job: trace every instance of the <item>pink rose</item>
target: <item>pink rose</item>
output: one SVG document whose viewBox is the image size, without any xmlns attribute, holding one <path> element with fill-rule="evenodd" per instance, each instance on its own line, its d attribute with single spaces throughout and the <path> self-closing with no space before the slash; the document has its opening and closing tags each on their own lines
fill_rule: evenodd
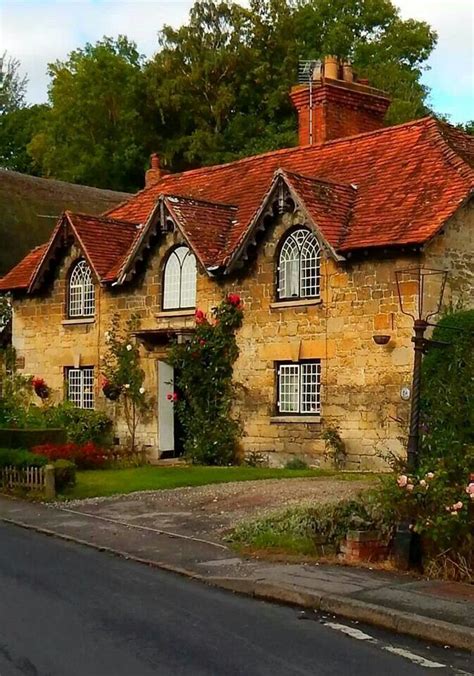
<svg viewBox="0 0 474 676">
<path fill-rule="evenodd" d="M 458 510 L 462 509 L 463 505 L 464 504 L 460 501 L 459 501 L 453 505 L 453 509 Z"/>
<path fill-rule="evenodd" d="M 407 491 L 413 491 L 414 487 L 414 485 L 412 484 L 408 484 L 406 487 Z"/>
<path fill-rule="evenodd" d="M 408 478 L 406 475 L 402 475 L 398 477 L 397 482 L 397 483 L 400 488 L 404 488 L 408 483 Z"/>
</svg>

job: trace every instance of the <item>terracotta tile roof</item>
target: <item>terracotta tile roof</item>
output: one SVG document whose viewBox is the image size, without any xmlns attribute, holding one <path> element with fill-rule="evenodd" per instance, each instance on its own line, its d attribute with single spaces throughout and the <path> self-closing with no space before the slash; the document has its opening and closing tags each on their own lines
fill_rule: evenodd
<svg viewBox="0 0 474 676">
<path fill-rule="evenodd" d="M 324 235 L 327 240 L 335 249 L 343 238 L 349 224 L 358 189 L 354 186 L 315 179 L 288 172 L 283 172 L 288 184 L 306 208 L 313 221 Z"/>
<path fill-rule="evenodd" d="M 36 247 L 28 254 L 0 280 L 0 291 L 7 291 L 27 288 L 47 247 L 47 244 Z"/>
<path fill-rule="evenodd" d="M 214 203 L 172 195 L 164 195 L 164 201 L 171 215 L 182 228 L 191 246 L 195 250 L 205 267 L 211 266 L 221 258 L 236 219 L 237 207 L 231 205 Z"/>
<path fill-rule="evenodd" d="M 135 223 L 121 221 L 104 217 L 98 217 L 81 214 L 75 214 L 66 210 L 65 214 L 83 248 L 86 255 L 99 280 L 105 281 L 114 279 L 124 258 L 131 247 L 140 231 Z"/>
<path fill-rule="evenodd" d="M 205 267 L 227 265 L 251 235 L 251 229 L 277 177 L 281 175 L 327 241 L 342 256 L 351 250 L 425 243 L 436 234 L 472 193 L 474 186 L 474 138 L 432 118 L 424 119 L 318 145 L 285 149 L 223 165 L 168 175 L 99 218 L 67 212 L 69 223 L 82 243 L 87 258 L 102 281 L 115 281 L 127 269 L 144 240 L 159 204 L 164 203 Z M 0 282 L 0 289 L 23 288 L 31 278 L 35 262 L 46 255 L 44 249 L 39 254 L 37 249 Z"/>
<path fill-rule="evenodd" d="M 167 175 L 126 202 L 106 213 L 113 218 L 145 222 L 159 195 L 168 194 L 237 206 L 236 218 L 220 262 L 224 262 L 240 242 L 267 192 L 275 171 L 280 169 L 307 177 L 358 187 L 350 225 L 338 241 L 338 250 L 342 252 L 362 248 L 422 243 L 432 237 L 473 190 L 474 172 L 467 162 L 473 151 L 474 139 L 432 118 L 424 118 L 417 121 L 318 145 L 285 149 L 223 165 Z"/>
</svg>

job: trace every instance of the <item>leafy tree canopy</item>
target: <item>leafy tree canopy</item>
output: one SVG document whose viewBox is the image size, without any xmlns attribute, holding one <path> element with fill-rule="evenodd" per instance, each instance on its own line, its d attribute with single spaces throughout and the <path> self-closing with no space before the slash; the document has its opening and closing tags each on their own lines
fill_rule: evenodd
<svg viewBox="0 0 474 676">
<path fill-rule="evenodd" d="M 8 57 L 6 50 L 0 57 L 0 115 L 19 109 L 25 105 L 24 97 L 28 80 L 26 76 L 22 77 L 19 72 L 20 62 L 12 56 Z"/>
<path fill-rule="evenodd" d="M 22 107 L 0 116 L 0 167 L 33 175 L 40 175 L 40 169 L 36 164 L 27 149 L 28 145 L 35 134 L 39 132 L 49 109 L 48 105 L 35 105 L 28 107 Z"/>
<path fill-rule="evenodd" d="M 41 132 L 35 135 L 28 147 L 29 152 L 42 170 L 43 175 L 77 183 L 124 190 L 136 187 L 142 182 L 146 129 L 145 119 L 142 113 L 145 86 L 142 68 L 143 58 L 138 52 L 135 44 L 122 35 L 115 40 L 107 37 L 93 45 L 88 44 L 83 48 L 72 52 L 67 61 L 49 65 L 51 80 L 49 91 L 51 109 L 44 122 Z"/>
<path fill-rule="evenodd" d="M 146 68 L 149 92 L 160 113 L 164 153 L 173 166 L 183 167 L 218 162 L 262 151 L 290 145 L 296 141 L 296 122 L 287 93 L 295 82 L 299 58 L 319 58 L 329 53 L 352 60 L 357 71 L 391 94 L 393 101 L 387 120 L 391 125 L 427 114 L 426 89 L 420 82 L 423 65 L 436 43 L 436 35 L 426 23 L 412 20 L 403 21 L 391 0 L 251 0 L 248 9 L 233 3 L 204 0 L 193 5 L 188 24 L 176 29 L 166 25 L 159 34 L 160 51 Z"/>
<path fill-rule="evenodd" d="M 175 171 L 229 160 L 297 143 L 296 118 L 288 94 L 296 79 L 299 58 L 320 58 L 329 53 L 352 60 L 359 75 L 368 77 L 373 85 L 387 90 L 394 99 L 386 121 L 391 124 L 413 119 L 429 112 L 426 105 L 427 89 L 419 82 L 424 65 L 436 42 L 436 35 L 425 22 L 402 19 L 391 0 L 250 0 L 246 8 L 229 0 L 200 0 L 193 5 L 188 22 L 178 28 L 165 25 L 158 34 L 159 50 L 147 63 L 127 37 L 107 38 L 70 53 L 68 60 L 50 65 L 50 110 L 41 122 L 41 130 L 34 129 L 25 154 L 31 156 L 42 175 L 101 187 L 128 190 L 141 187 L 149 153 L 157 149 L 169 168 Z M 15 166 L 27 166 L 23 150 Z M 11 151 L 2 151 L 4 142 L 0 135 L 0 156 Z"/>
</svg>

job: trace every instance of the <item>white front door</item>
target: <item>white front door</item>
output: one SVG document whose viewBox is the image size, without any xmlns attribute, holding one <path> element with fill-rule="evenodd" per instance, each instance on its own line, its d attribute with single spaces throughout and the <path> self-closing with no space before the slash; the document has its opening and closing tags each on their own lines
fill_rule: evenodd
<svg viewBox="0 0 474 676">
<path fill-rule="evenodd" d="M 174 392 L 174 368 L 165 362 L 159 360 L 157 365 L 158 371 L 158 440 L 160 453 L 173 451 L 175 450 L 174 427 L 174 410 L 173 401 L 169 399 L 167 395 Z"/>
</svg>

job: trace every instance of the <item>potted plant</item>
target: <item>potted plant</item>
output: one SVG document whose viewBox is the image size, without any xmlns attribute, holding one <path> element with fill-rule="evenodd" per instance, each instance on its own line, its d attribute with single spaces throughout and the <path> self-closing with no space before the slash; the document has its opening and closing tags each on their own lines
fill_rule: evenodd
<svg viewBox="0 0 474 676">
<path fill-rule="evenodd" d="M 43 400 L 47 399 L 50 395 L 50 390 L 43 378 L 34 377 L 32 381 L 32 385 L 36 395 Z"/>
<path fill-rule="evenodd" d="M 116 401 L 119 397 L 121 393 L 121 387 L 118 385 L 112 382 L 108 379 L 104 377 L 102 383 L 102 392 L 106 398 L 112 401 Z"/>
</svg>

